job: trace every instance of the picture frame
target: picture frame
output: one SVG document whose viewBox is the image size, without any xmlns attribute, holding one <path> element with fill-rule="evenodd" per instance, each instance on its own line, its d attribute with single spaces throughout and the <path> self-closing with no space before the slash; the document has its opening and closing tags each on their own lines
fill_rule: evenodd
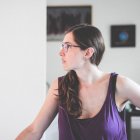
<svg viewBox="0 0 140 140">
<path fill-rule="evenodd" d="M 92 24 L 92 6 L 88 5 L 85 5 L 81 6 L 47 6 L 47 41 L 62 41 L 62 38 L 63 40 L 65 30 L 71 26 L 82 23 Z"/>
<path fill-rule="evenodd" d="M 136 37 L 135 32 L 135 27 L 136 29 L 135 25 L 131 24 L 132 25 L 112 25 L 111 28 L 111 47 L 121 47 L 119 48 L 124 47 L 135 47 L 135 35 Z"/>
</svg>

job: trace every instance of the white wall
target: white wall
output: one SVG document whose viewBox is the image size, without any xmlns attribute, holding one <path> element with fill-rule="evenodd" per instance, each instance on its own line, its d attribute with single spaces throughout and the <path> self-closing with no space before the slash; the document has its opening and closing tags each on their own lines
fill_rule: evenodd
<svg viewBox="0 0 140 140">
<path fill-rule="evenodd" d="M 43 101 L 46 94 L 46 84 L 45 86 L 46 80 L 46 0 L 0 0 L 0 140 L 14 140 L 18 133 L 30 123 L 33 119 L 37 113 Z"/>
<path fill-rule="evenodd" d="M 140 84 L 140 59 L 139 55 L 140 49 L 140 43 L 138 39 L 140 38 L 140 22 L 139 18 L 140 8 L 139 9 L 140 1 L 138 0 L 115 0 L 117 1 L 111 0 L 82 0 L 78 1 L 74 0 L 67 1 L 61 0 L 48 0 L 47 3 L 48 6 L 67 5 L 92 5 L 93 9 L 92 17 L 93 21 L 93 25 L 97 26 L 101 31 L 104 37 L 106 47 L 106 51 L 102 62 L 101 63 L 100 67 L 102 70 L 111 72 L 114 71 L 120 74 L 122 74 L 129 77 Z M 110 43 L 110 26 L 115 24 L 135 24 L 136 26 L 136 47 L 134 48 L 111 48 Z M 51 84 L 52 80 L 65 73 L 62 68 L 61 62 L 58 54 L 60 45 L 61 45 L 61 42 L 47 42 L 47 81 Z M 49 130 L 49 132 L 46 132 L 46 137 L 50 140 L 56 140 L 58 139 L 57 134 L 58 136 L 57 129 L 57 120 L 55 120 L 52 125 L 54 129 Z M 54 139 L 54 134 L 56 135 Z"/>
</svg>

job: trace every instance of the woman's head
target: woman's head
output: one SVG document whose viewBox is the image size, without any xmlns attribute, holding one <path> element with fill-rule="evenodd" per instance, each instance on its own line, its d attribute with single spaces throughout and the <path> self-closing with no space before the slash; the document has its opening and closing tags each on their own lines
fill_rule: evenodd
<svg viewBox="0 0 140 140">
<path fill-rule="evenodd" d="M 81 50 L 85 50 L 90 47 L 94 49 L 94 52 L 91 58 L 90 57 L 90 62 L 96 65 L 100 65 L 99 64 L 102 58 L 105 48 L 104 41 L 101 33 L 99 29 L 93 26 L 85 24 L 78 24 L 80 25 L 76 25 L 69 28 L 66 32 L 66 34 L 70 33 L 71 32 L 73 34 L 74 40 L 78 45 L 81 49 Z"/>
</svg>

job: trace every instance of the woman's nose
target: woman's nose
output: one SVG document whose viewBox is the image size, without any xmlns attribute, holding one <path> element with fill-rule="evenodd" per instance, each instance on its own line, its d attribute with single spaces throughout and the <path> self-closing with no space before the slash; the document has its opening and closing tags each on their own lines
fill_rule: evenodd
<svg viewBox="0 0 140 140">
<path fill-rule="evenodd" d="M 59 52 L 60 57 L 61 56 L 64 56 L 65 53 L 64 52 L 63 47 Z"/>
</svg>

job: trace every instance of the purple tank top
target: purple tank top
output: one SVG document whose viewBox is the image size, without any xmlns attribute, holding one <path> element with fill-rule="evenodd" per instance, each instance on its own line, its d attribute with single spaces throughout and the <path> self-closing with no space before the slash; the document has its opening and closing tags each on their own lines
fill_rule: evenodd
<svg viewBox="0 0 140 140">
<path fill-rule="evenodd" d="M 127 140 L 126 127 L 124 113 L 124 111 L 120 112 L 119 113 L 115 102 L 115 94 L 116 82 L 117 74 L 115 73 L 111 73 L 108 88 L 107 95 L 104 103 L 101 109 L 98 114 L 94 117 L 92 118 L 82 119 L 78 119 L 74 118 L 68 114 L 65 108 L 60 105 L 59 108 L 58 120 L 59 134 L 59 140 Z M 59 78 L 59 83 L 61 79 L 62 78 Z"/>
</svg>

